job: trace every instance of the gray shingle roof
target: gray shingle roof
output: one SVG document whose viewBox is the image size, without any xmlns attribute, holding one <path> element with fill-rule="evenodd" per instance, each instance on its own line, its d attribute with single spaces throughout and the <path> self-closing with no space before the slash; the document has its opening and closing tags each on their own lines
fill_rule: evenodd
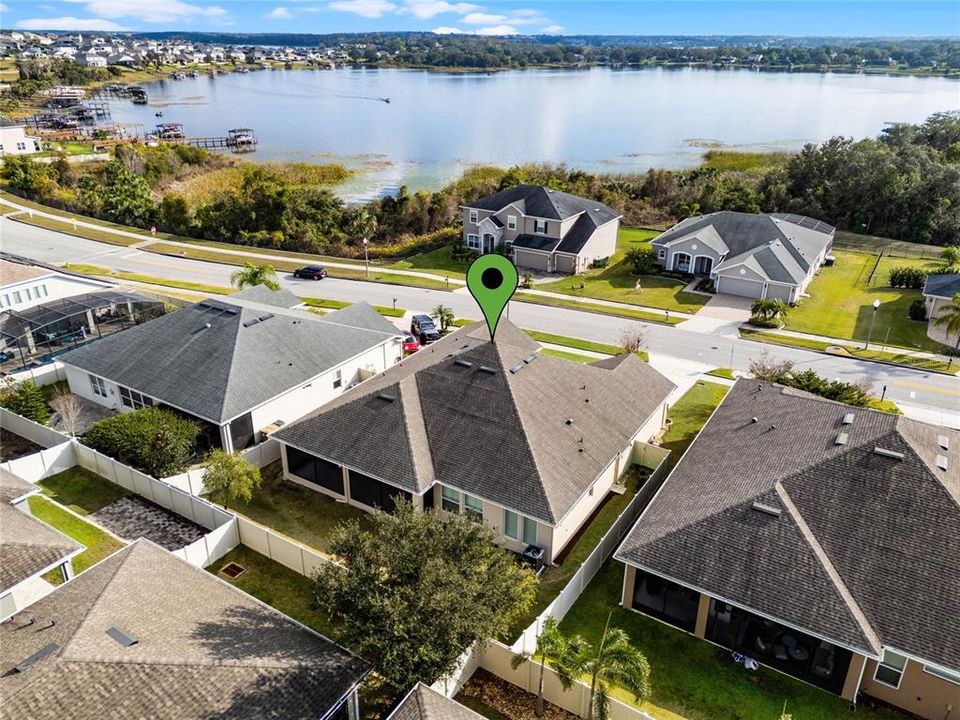
<svg viewBox="0 0 960 720">
<path fill-rule="evenodd" d="M 606 365 L 580 365 L 538 354 L 539 345 L 503 318 L 494 345 L 482 323 L 462 328 L 349 391 L 312 414 L 275 432 L 276 439 L 419 494 L 438 481 L 551 524 L 560 520 L 667 397 L 674 385 L 643 361 L 632 355 Z"/>
<path fill-rule="evenodd" d="M 532 184 L 520 184 L 464 205 L 468 207 L 496 212 L 511 204 L 517 205 L 526 216 L 557 220 L 564 220 L 585 211 L 592 217 L 598 226 L 621 216 L 619 212 L 597 201 Z"/>
<path fill-rule="evenodd" d="M 139 391 L 163 402 L 216 423 L 227 421 L 374 347 L 398 333 L 388 324 L 374 330 L 363 302 L 324 317 L 309 312 L 276 307 L 232 296 L 224 298 L 209 299 L 73 350 L 59 358 L 64 362 Z"/>
<path fill-rule="evenodd" d="M 850 407 L 772 385 L 740 380 L 725 398 L 617 552 L 618 558 L 875 656 L 886 645 L 954 670 L 960 668 L 960 533 L 943 531 L 960 526 L 960 432 L 919 423 L 899 416 Z M 783 510 L 778 518 L 751 509 L 755 500 Z M 876 453 L 875 447 L 903 454 L 902 458 Z M 853 423 L 843 423 L 848 412 L 854 414 Z M 840 433 L 846 433 L 844 444 L 836 444 Z"/>
<path fill-rule="evenodd" d="M 18 499 L 40 491 L 37 486 L 22 479 L 4 469 L 0 468 L 0 503 L 5 504 L 9 504 Z"/>
<path fill-rule="evenodd" d="M 262 284 L 243 289 L 228 296 L 235 300 L 244 300 L 287 309 L 296 307 L 303 304 L 303 301 L 290 291 L 284 288 L 274 291 Z"/>
<path fill-rule="evenodd" d="M 81 574 L 0 627 L 0 694 L 4 699 L 0 717 L 39 720 L 92 720 L 103 717 L 190 720 L 215 717 L 299 720 L 322 718 L 369 670 L 362 660 L 220 580 L 142 539 Z M 10 673 L 10 669 L 51 643 L 54 651 L 22 672 Z M 138 641 L 125 647 L 106 633 L 116 627 Z M 36 622 L 25 629 L 29 617 Z"/>
<path fill-rule="evenodd" d="M 564 235 L 563 239 L 556 248 L 556 251 L 564 253 L 576 254 L 580 252 L 593 235 L 598 226 L 598 224 L 592 215 L 584 212 L 577 220 L 567 233 Z"/>
<path fill-rule="evenodd" d="M 8 499 L 0 503 L 0 592 L 5 592 L 19 583 L 64 560 L 83 549 L 81 545 L 30 515 L 8 504 Z M 20 490 L 11 500 L 27 494 Z"/>
<path fill-rule="evenodd" d="M 726 258 L 713 269 L 717 271 L 745 262 L 754 270 L 775 282 L 799 283 L 805 278 L 818 254 L 833 240 L 834 228 L 820 221 L 803 216 L 790 214 L 773 214 L 763 215 L 729 211 L 722 211 L 684 220 L 652 241 L 653 246 L 664 246 L 677 241 L 696 237 Z"/>
<path fill-rule="evenodd" d="M 948 299 L 952 299 L 954 295 L 960 293 L 960 273 L 948 273 L 944 274 L 931 274 L 926 277 L 922 295 Z"/>
<path fill-rule="evenodd" d="M 513 247 L 551 252 L 557 248 L 561 241 L 557 238 L 539 235 L 525 234 L 521 234 L 515 238 L 512 243 Z"/>
<path fill-rule="evenodd" d="M 387 720 L 483 720 L 481 716 L 452 699 L 447 698 L 421 683 L 414 688 L 394 711 L 388 716 Z"/>
</svg>

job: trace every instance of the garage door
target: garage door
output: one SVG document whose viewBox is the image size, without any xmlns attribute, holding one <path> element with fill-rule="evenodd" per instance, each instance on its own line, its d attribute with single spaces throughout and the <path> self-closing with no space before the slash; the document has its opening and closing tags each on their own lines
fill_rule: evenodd
<svg viewBox="0 0 960 720">
<path fill-rule="evenodd" d="M 762 298 L 764 283 L 760 281 L 755 281 L 742 278 L 733 278 L 726 276 L 719 276 L 719 281 L 717 287 L 717 292 L 753 298 Z"/>
<path fill-rule="evenodd" d="M 549 255 L 524 251 L 520 249 L 515 249 L 515 262 L 518 267 L 526 267 L 544 272 L 548 270 L 547 264 L 550 257 Z"/>
<path fill-rule="evenodd" d="M 767 289 L 767 297 L 771 299 L 778 299 L 783 301 L 789 303 L 791 299 L 791 294 L 793 290 L 793 286 L 781 285 L 770 283 Z"/>
</svg>

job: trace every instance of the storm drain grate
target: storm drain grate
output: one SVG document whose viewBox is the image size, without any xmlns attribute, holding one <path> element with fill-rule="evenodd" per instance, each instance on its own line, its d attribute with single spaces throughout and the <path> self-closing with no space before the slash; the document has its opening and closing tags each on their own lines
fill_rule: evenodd
<svg viewBox="0 0 960 720">
<path fill-rule="evenodd" d="M 244 567 L 235 562 L 231 562 L 220 568 L 220 573 L 231 579 L 235 579 L 246 571 Z"/>
</svg>

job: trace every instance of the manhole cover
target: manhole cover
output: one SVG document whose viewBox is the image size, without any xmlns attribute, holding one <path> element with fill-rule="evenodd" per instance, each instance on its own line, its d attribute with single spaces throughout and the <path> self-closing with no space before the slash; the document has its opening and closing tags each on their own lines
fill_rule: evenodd
<svg viewBox="0 0 960 720">
<path fill-rule="evenodd" d="M 220 569 L 220 573 L 232 579 L 239 577 L 239 576 L 246 571 L 244 567 L 234 562 L 231 562 Z"/>
</svg>

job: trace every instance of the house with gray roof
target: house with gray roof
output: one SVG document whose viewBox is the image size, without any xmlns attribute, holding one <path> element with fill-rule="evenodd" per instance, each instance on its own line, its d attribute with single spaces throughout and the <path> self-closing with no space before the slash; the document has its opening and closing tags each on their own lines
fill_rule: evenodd
<svg viewBox="0 0 960 720">
<path fill-rule="evenodd" d="M 675 385 L 632 353 L 582 365 L 539 354 L 540 345 L 504 318 L 492 343 L 484 323 L 466 326 L 425 348 L 272 435 L 281 443 L 285 478 L 368 510 L 377 507 L 392 510 L 398 496 L 420 509 L 434 508 L 446 513 L 464 513 L 492 526 L 503 546 L 520 551 L 533 544 L 542 548 L 548 563 L 555 559 L 634 462 L 635 450 L 658 433 L 665 423 L 668 397 Z"/>
<path fill-rule="evenodd" d="M 960 467 L 960 432 L 898 416 L 849 406 L 776 385 L 741 379 L 727 394 L 614 555 L 627 565 L 622 604 L 854 702 L 860 692 L 928 720 L 941 720 L 960 705 Z"/>
<path fill-rule="evenodd" d="M 611 256 L 615 253 L 621 213 L 602 203 L 538 185 L 520 184 L 462 206 L 463 216 L 463 241 L 467 247 L 479 253 L 490 253 L 502 247 L 510 249 L 515 264 L 519 267 L 545 272 L 576 273 L 586 270 L 594 260 Z"/>
<path fill-rule="evenodd" d="M 789 303 L 797 303 L 832 248 L 835 229 L 819 220 L 795 214 L 753 214 L 729 211 L 722 211 L 706 215 L 687 218 L 650 242 L 658 262 L 665 270 L 713 279 L 717 292 L 753 298 L 779 299 Z"/>
<path fill-rule="evenodd" d="M 73 576 L 72 559 L 84 550 L 83 546 L 31 515 L 27 498 L 40 491 L 38 487 L 0 468 L 0 622 L 26 607 L 51 591 L 53 587 L 42 577 L 50 571 L 59 571 L 65 581 Z"/>
<path fill-rule="evenodd" d="M 951 303 L 956 296 L 960 294 L 960 273 L 944 273 L 940 274 L 928 274 L 922 291 L 924 299 L 928 320 L 933 321 L 939 318 L 942 308 Z M 960 338 L 944 338 L 952 344 L 960 342 Z"/>
<path fill-rule="evenodd" d="M 95 720 L 102 718 L 152 718 L 158 720 L 206 720 L 210 718 L 300 720 L 359 720 L 357 689 L 371 669 L 363 660 L 290 618 L 252 598 L 211 573 L 196 567 L 142 538 L 64 584 L 29 608 L 0 625 L 0 719 Z"/>
<path fill-rule="evenodd" d="M 228 296 L 205 300 L 62 355 L 71 392 L 118 412 L 153 405 L 167 407 L 202 422 L 206 445 L 237 451 L 261 441 L 264 429 L 287 423 L 326 403 L 350 387 L 398 362 L 402 354 L 398 330 L 365 302 L 322 316 L 290 305 L 300 301 L 289 292 L 253 288 Z"/>
<path fill-rule="evenodd" d="M 483 717 L 454 700 L 446 697 L 422 683 L 418 683 L 385 720 L 483 720 Z"/>
</svg>

